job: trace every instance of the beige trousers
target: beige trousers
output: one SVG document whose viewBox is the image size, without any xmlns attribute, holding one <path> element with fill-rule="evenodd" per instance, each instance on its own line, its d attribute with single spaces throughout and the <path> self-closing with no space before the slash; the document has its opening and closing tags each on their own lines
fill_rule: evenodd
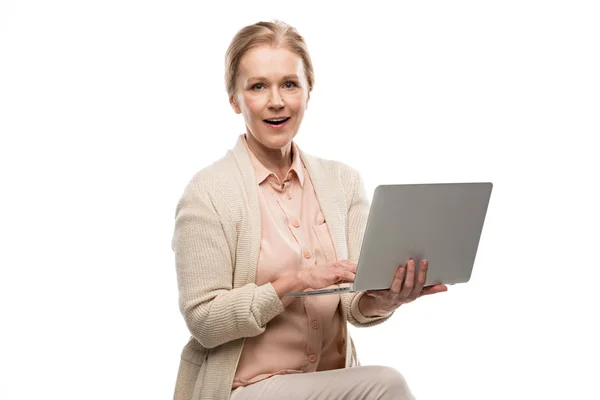
<svg viewBox="0 0 600 400">
<path fill-rule="evenodd" d="M 415 398 L 410 391 L 404 377 L 393 368 L 380 366 L 360 366 L 357 367 L 325 371 L 284 375 L 277 375 L 251 385 L 235 389 L 232 393 L 230 400 L 315 400 L 328 399 L 335 400 L 339 399 L 350 400 L 414 400 Z"/>
</svg>

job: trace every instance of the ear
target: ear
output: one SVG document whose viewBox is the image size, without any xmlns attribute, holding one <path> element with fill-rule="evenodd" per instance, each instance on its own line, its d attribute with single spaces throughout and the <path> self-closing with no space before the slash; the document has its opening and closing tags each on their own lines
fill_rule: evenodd
<svg viewBox="0 0 600 400">
<path fill-rule="evenodd" d="M 234 96 L 231 96 L 229 99 L 230 104 L 232 107 L 232 108 L 236 114 L 241 114 L 241 110 L 239 106 L 236 101 Z"/>
</svg>

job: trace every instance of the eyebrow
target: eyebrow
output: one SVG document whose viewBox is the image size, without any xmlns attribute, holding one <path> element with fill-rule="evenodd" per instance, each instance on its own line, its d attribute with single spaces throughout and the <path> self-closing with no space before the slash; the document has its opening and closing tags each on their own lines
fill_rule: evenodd
<svg viewBox="0 0 600 400">
<path fill-rule="evenodd" d="M 299 77 L 295 74 L 291 74 L 293 75 L 286 75 L 281 79 L 284 80 L 289 80 L 293 79 L 295 80 L 299 80 Z M 265 81 L 269 80 L 265 77 L 259 76 L 261 77 L 252 77 L 248 78 L 248 81 Z"/>
</svg>

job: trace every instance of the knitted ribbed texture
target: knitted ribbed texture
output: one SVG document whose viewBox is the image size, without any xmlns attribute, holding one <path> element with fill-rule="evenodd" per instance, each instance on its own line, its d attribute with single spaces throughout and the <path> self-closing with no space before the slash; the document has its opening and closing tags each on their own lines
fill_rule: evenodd
<svg viewBox="0 0 600 400">
<path fill-rule="evenodd" d="M 195 174 L 185 189 L 176 209 L 175 226 L 172 244 L 175 256 L 181 310 L 192 337 L 184 349 L 174 397 L 177 400 L 228 399 L 235 371 L 245 338 L 261 334 L 266 328 L 269 321 L 285 309 L 271 284 L 256 286 L 255 281 L 261 235 L 261 223 L 257 187 L 250 158 L 240 136 L 234 149 L 229 151 L 226 156 Z M 337 258 L 357 261 L 367 220 L 369 205 L 359 174 L 343 163 L 316 158 L 299 151 L 300 155 L 311 177 L 318 200 L 330 229 Z M 353 293 L 341 295 L 343 317 L 355 326 L 370 326 L 380 323 L 389 317 L 368 318 L 360 314 L 357 303 L 362 294 Z M 356 356 L 348 333 L 346 366 L 357 365 Z"/>
</svg>

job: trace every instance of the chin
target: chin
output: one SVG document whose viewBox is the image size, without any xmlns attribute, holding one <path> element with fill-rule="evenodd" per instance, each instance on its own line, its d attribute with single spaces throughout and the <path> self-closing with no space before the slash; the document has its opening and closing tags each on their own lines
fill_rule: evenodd
<svg viewBox="0 0 600 400">
<path fill-rule="evenodd" d="M 274 150 L 284 148 L 293 140 L 296 135 L 295 133 L 277 132 L 275 133 L 270 132 L 266 133 L 262 133 L 254 137 L 264 146 Z"/>
</svg>

